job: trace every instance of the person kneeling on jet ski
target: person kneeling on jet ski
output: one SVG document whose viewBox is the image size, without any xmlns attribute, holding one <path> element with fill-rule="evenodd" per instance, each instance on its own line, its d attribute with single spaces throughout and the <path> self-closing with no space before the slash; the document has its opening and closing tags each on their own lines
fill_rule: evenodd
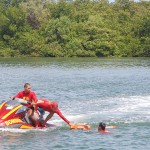
<svg viewBox="0 0 150 150">
<path fill-rule="evenodd" d="M 60 116 L 58 117 L 60 117 L 70 126 L 74 125 L 64 117 L 58 107 L 58 103 L 56 102 L 52 102 L 48 100 L 42 99 L 38 100 L 35 104 L 34 102 L 30 104 L 34 106 L 35 105 L 37 107 L 41 108 L 45 111 L 49 112 L 48 116 L 44 119 L 46 120 L 41 120 L 40 122 L 42 126 L 45 126 L 48 120 L 52 118 L 55 112 L 56 113 Z"/>
</svg>

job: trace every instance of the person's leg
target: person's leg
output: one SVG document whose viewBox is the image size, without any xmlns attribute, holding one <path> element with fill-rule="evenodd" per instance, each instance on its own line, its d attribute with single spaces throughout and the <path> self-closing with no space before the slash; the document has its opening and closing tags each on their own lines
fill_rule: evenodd
<svg viewBox="0 0 150 150">
<path fill-rule="evenodd" d="M 30 120 L 31 120 L 32 123 L 34 127 L 37 125 L 38 117 L 37 111 L 36 113 L 33 109 L 29 109 L 27 112 L 28 115 Z"/>
</svg>

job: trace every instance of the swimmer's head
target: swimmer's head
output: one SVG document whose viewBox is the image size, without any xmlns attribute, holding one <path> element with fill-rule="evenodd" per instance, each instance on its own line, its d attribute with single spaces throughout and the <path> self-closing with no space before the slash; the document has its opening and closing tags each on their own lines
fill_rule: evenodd
<svg viewBox="0 0 150 150">
<path fill-rule="evenodd" d="M 101 128 L 101 130 L 105 130 L 106 124 L 102 122 L 100 122 L 98 127 L 99 131 Z"/>
</svg>

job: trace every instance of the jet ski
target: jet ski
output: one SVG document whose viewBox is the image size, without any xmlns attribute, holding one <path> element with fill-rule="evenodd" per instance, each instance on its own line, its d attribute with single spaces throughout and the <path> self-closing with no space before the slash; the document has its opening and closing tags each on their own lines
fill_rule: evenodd
<svg viewBox="0 0 150 150">
<path fill-rule="evenodd" d="M 39 124 L 41 123 L 38 123 L 37 127 L 34 127 L 31 122 L 29 118 L 28 119 L 27 110 L 29 109 L 30 105 L 28 102 L 22 99 L 14 99 L 16 100 L 3 101 L 0 105 L 0 128 L 13 128 L 26 129 L 41 128 L 52 127 L 57 125 L 51 124 L 46 124 L 44 127 Z M 38 120 L 39 118 L 40 120 L 42 114 L 39 112 Z"/>
</svg>

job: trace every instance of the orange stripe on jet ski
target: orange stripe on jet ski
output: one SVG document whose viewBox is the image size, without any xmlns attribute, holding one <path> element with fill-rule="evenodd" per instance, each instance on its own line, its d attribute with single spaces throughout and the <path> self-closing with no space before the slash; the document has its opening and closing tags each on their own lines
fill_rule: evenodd
<svg viewBox="0 0 150 150">
<path fill-rule="evenodd" d="M 4 119 L 5 119 L 15 111 L 23 106 L 21 105 L 18 106 L 12 110 L 3 117 L 1 118 Z"/>
</svg>

